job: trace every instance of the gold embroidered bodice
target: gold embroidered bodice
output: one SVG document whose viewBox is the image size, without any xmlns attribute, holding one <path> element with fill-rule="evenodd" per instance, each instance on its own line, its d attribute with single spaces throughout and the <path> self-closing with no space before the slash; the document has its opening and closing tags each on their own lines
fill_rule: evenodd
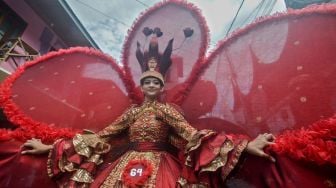
<svg viewBox="0 0 336 188">
<path fill-rule="evenodd" d="M 172 133 L 176 134 L 186 140 L 189 141 L 193 135 L 198 131 L 188 124 L 184 118 L 172 105 L 160 103 L 156 101 L 151 102 L 146 102 L 139 106 L 134 106 L 129 109 L 113 123 L 102 131 L 98 132 L 98 135 L 102 137 L 107 137 L 111 135 L 117 134 L 125 130 L 128 130 L 130 142 L 164 142 L 168 141 L 168 136 Z"/>
<path fill-rule="evenodd" d="M 168 138 L 168 132 L 170 131 L 170 127 L 162 121 L 162 114 L 157 111 L 156 109 L 151 106 L 149 106 L 141 109 L 139 109 L 139 112 L 136 117 L 134 121 L 134 123 L 129 126 L 129 137 L 131 142 L 166 142 Z"/>
</svg>

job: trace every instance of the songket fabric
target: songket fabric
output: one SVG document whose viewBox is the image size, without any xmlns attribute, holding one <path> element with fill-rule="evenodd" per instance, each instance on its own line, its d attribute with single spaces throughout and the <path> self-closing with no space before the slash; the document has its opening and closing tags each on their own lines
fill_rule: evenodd
<svg viewBox="0 0 336 188">
<path fill-rule="evenodd" d="M 99 132 L 93 133 L 77 134 L 72 140 L 59 140 L 54 143 L 54 148 L 49 152 L 48 169 L 49 176 L 56 180 L 61 187 L 89 186 L 94 187 L 135 187 L 139 186 L 150 187 L 183 187 L 188 186 L 211 187 L 220 187 L 226 178 L 235 166 L 247 144 L 247 139 L 229 136 L 223 133 L 218 133 L 208 130 L 198 131 L 187 122 L 179 111 L 172 105 L 153 101 L 137 106 L 133 106 L 124 112 L 116 121 Z"/>
</svg>

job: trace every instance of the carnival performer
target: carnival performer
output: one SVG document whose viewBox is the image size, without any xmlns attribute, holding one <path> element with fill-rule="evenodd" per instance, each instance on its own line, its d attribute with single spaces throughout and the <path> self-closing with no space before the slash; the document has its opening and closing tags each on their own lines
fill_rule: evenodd
<svg viewBox="0 0 336 188">
<path fill-rule="evenodd" d="M 323 5 L 300 10 L 294 10 L 263 18 L 248 26 L 239 30 L 221 42 L 208 55 L 209 30 L 198 8 L 187 2 L 174 0 L 161 2 L 149 9 L 134 22 L 125 40 L 120 65 L 115 59 L 95 49 L 78 47 L 51 52 L 22 66 L 2 83 L 0 90 L 0 105 L 8 119 L 14 124 L 13 130 L 0 129 L 0 187 L 56 187 L 56 181 L 59 187 L 284 187 L 335 187 L 336 151 L 335 80 L 335 31 L 336 5 Z M 166 48 L 159 51 L 159 45 L 166 44 Z M 323 30 L 323 36 L 317 29 Z"/>
<path fill-rule="evenodd" d="M 224 184 L 226 178 L 237 164 L 240 157 L 244 152 L 276 161 L 273 157 L 265 153 L 263 149 L 269 145 L 273 144 L 274 135 L 265 133 L 251 141 L 241 136 L 234 136 L 207 130 L 197 130 L 185 120 L 178 107 L 167 103 L 161 103 L 159 99 L 165 83 L 164 77 L 153 65 L 161 66 L 157 56 L 147 57 L 147 65 L 140 79 L 141 89 L 144 95 L 144 102 L 140 105 L 133 105 L 127 110 L 114 122 L 101 131 L 95 133 L 86 131 L 82 134 L 77 134 L 72 140 L 62 139 L 57 141 L 52 145 L 46 145 L 37 139 L 32 139 L 23 144 L 25 148 L 21 154 L 41 154 L 49 152 L 48 169 L 49 176 L 57 181 L 60 187 L 77 187 L 81 186 L 100 187 L 181 187 L 189 186 L 220 187 Z"/>
</svg>

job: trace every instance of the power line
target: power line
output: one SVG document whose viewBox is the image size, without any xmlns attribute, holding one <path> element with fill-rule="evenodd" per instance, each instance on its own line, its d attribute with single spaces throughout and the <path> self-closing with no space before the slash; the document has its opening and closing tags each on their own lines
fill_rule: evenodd
<svg viewBox="0 0 336 188">
<path fill-rule="evenodd" d="M 74 0 L 81 4 L 94 11 L 100 14 L 117 22 L 129 28 L 131 27 L 131 26 L 122 21 L 121 20 L 106 14 L 98 9 L 93 7 L 90 5 L 81 1 L 82 0 Z M 135 0 L 140 4 L 141 4 L 146 7 L 150 7 L 149 5 L 139 0 Z M 216 46 L 216 44 L 210 41 L 209 44 L 211 46 Z M 108 26 L 104 25 L 105 28 L 109 28 Z"/>
<path fill-rule="evenodd" d="M 131 26 L 120 20 L 116 18 L 112 17 L 109 15 L 108 15 L 101 11 L 95 8 L 90 5 L 83 2 L 79 0 L 76 0 L 76 1 L 89 8 L 99 13 L 108 18 L 112 19 L 117 22 L 129 28 L 131 27 Z"/>
<path fill-rule="evenodd" d="M 245 0 L 242 0 L 242 1 L 237 11 L 233 20 L 230 25 L 230 26 L 225 36 L 227 36 L 232 28 L 233 25 L 236 20 L 239 13 L 241 9 L 243 4 L 244 4 Z"/>
<path fill-rule="evenodd" d="M 242 23 L 244 23 L 241 25 L 245 25 L 251 21 L 252 21 L 256 18 L 260 16 L 267 15 L 272 11 L 276 2 L 276 0 L 271 0 L 265 1 L 267 0 L 262 0 L 251 12 L 248 16 Z"/>
<path fill-rule="evenodd" d="M 242 25 L 244 25 L 248 23 L 253 14 L 255 14 L 254 18 L 253 19 L 256 17 L 257 17 L 258 14 L 265 1 L 266 0 L 262 0 L 257 6 L 258 7 L 254 8 L 247 18 L 244 20 Z"/>
<path fill-rule="evenodd" d="M 262 10 L 262 15 L 266 15 L 271 7 L 272 6 L 272 2 L 274 1 L 271 0 L 269 1 L 268 2 L 265 7 L 263 11 Z"/>
<path fill-rule="evenodd" d="M 148 8 L 149 7 L 151 7 L 149 5 L 139 0 L 136 0 L 136 2 L 137 2 Z"/>
<path fill-rule="evenodd" d="M 266 14 L 270 14 L 274 8 L 275 4 L 276 4 L 276 0 L 273 0 L 269 7 L 269 9 Z"/>
</svg>

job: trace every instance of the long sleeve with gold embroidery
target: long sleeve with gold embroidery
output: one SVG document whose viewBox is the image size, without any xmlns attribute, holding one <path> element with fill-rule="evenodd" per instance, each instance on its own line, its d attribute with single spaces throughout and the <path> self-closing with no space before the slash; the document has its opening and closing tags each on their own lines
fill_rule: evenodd
<svg viewBox="0 0 336 188">
<path fill-rule="evenodd" d="M 163 121 L 170 125 L 176 133 L 187 141 L 187 144 L 185 148 L 185 163 L 187 170 L 196 172 L 200 176 L 194 179 L 204 178 L 203 179 L 211 178 L 208 172 L 214 172 L 218 170 L 220 171 L 221 177 L 224 180 L 236 165 L 241 154 L 247 144 L 247 139 L 236 136 L 230 136 L 223 133 L 219 133 L 209 130 L 204 130 L 198 131 L 187 122 L 180 112 L 179 112 L 171 105 L 167 104 L 163 109 Z M 190 177 L 180 179 L 180 184 L 190 183 Z M 190 172 L 185 173 L 190 175 Z"/>
<path fill-rule="evenodd" d="M 119 117 L 113 123 L 97 133 L 101 138 L 105 138 L 111 135 L 119 134 L 120 133 L 129 127 L 129 125 L 135 120 L 133 119 L 134 115 L 133 108 L 131 107 Z"/>
<path fill-rule="evenodd" d="M 85 186 L 93 182 L 93 174 L 95 173 L 97 165 L 103 162 L 100 155 L 107 153 L 110 149 L 110 146 L 107 142 L 110 136 L 118 134 L 127 129 L 132 120 L 131 117 L 132 107 L 125 112 L 111 124 L 101 131 L 96 134 L 95 133 L 86 131 L 82 134 L 76 134 L 72 140 L 59 140 L 55 142 L 52 150 L 50 151 L 48 161 L 48 172 L 49 176 L 57 180 L 58 184 L 67 187 L 72 187 Z"/>
<path fill-rule="evenodd" d="M 163 121 L 172 127 L 176 133 L 177 134 L 184 139 L 189 142 L 196 133 L 197 135 L 197 129 L 196 129 L 189 124 L 185 119 L 180 112 L 179 112 L 172 106 L 168 104 L 166 104 L 164 108 L 162 108 L 163 115 L 162 116 Z"/>
</svg>

